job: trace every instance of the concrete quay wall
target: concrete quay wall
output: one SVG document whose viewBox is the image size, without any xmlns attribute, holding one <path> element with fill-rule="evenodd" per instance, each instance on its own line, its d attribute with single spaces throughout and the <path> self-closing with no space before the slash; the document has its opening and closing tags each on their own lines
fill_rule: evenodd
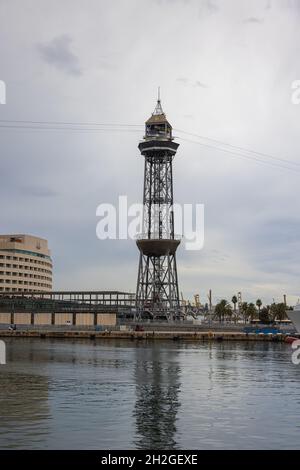
<svg viewBox="0 0 300 470">
<path fill-rule="evenodd" d="M 63 330 L 49 330 L 45 329 L 41 330 L 28 330 L 0 330 L 0 337 L 29 338 L 61 338 L 72 339 L 76 338 L 101 339 L 114 339 L 143 340 L 147 341 L 160 340 L 187 341 L 269 341 L 284 342 L 286 337 L 284 334 L 270 335 L 236 332 L 224 332 L 200 331 L 202 332 L 170 331 L 134 332 L 130 331 L 120 331 L 110 330 L 112 331 L 71 330 L 67 331 Z"/>
</svg>

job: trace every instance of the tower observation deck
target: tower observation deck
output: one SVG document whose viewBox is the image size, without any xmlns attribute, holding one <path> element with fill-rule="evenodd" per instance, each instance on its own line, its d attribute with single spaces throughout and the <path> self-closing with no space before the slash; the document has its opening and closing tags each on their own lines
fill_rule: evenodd
<svg viewBox="0 0 300 470">
<path fill-rule="evenodd" d="M 162 109 L 160 98 L 158 98 L 156 107 L 151 117 L 146 121 L 143 141 L 139 143 L 139 149 L 145 160 L 143 202 L 144 208 L 142 233 L 138 235 L 136 242 L 140 253 L 136 298 L 136 309 L 138 318 L 166 319 L 171 321 L 180 316 L 179 294 L 176 261 L 176 251 L 180 243 L 180 238 L 174 234 L 173 191 L 173 183 L 172 162 L 179 144 L 175 143 L 172 136 L 172 127 L 168 121 Z"/>
</svg>

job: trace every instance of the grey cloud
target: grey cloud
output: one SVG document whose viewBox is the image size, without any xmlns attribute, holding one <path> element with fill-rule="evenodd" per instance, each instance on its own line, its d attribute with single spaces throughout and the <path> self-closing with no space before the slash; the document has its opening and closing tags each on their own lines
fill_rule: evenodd
<svg viewBox="0 0 300 470">
<path fill-rule="evenodd" d="M 272 4 L 271 0 L 267 0 L 267 1 L 265 9 L 267 10 L 272 8 Z"/>
<path fill-rule="evenodd" d="M 187 85 L 188 81 L 189 80 L 185 77 L 180 77 L 176 79 L 177 81 L 185 85 Z"/>
<path fill-rule="evenodd" d="M 285 6 L 287 6 L 287 7 L 295 10 L 299 12 L 300 11 L 300 7 L 299 0 L 287 0 L 287 2 L 285 2 Z"/>
<path fill-rule="evenodd" d="M 271 242 L 275 244 L 282 243 L 283 246 L 290 242 L 299 240 L 300 222 L 300 218 L 282 217 L 273 219 L 265 221 L 262 225 L 261 229 L 266 241 Z"/>
<path fill-rule="evenodd" d="M 249 17 L 244 20 L 244 23 L 254 23 L 259 24 L 264 22 L 264 19 L 263 19 L 256 17 Z"/>
<path fill-rule="evenodd" d="M 58 69 L 63 71 L 71 75 L 78 76 L 82 74 L 82 71 L 80 66 L 78 57 L 72 52 L 71 47 L 72 40 L 69 36 L 65 35 L 61 35 L 52 39 L 49 43 L 39 44 L 38 49 L 41 56 L 47 63 L 53 65 Z"/>
<path fill-rule="evenodd" d="M 104 57 L 100 57 L 102 58 L 99 58 L 98 62 L 101 69 L 105 69 L 112 70 L 116 68 L 116 64 Z"/>
<path fill-rule="evenodd" d="M 200 4 L 200 8 L 201 10 L 205 10 L 210 13 L 216 13 L 219 9 L 219 7 L 216 0 L 201 0 Z M 181 4 L 184 6 L 196 4 L 199 0 L 196 0 L 196 2 L 192 0 L 152 0 L 156 3 L 163 6 L 165 4 L 173 5 L 176 4 Z"/>
<path fill-rule="evenodd" d="M 208 86 L 202 82 L 198 80 L 194 81 L 190 81 L 188 78 L 184 77 L 180 77 L 176 79 L 178 80 L 177 81 L 181 83 L 186 86 L 190 86 L 204 88 L 208 88 Z"/>
<path fill-rule="evenodd" d="M 25 186 L 20 188 L 20 192 L 22 195 L 34 197 L 55 197 L 59 194 L 58 193 L 50 188 L 39 186 Z"/>
<path fill-rule="evenodd" d="M 204 3 L 206 3 L 206 8 L 212 13 L 214 13 L 218 11 L 219 10 L 219 6 L 215 2 L 211 0 L 208 0 Z"/>
<path fill-rule="evenodd" d="M 178 3 L 187 4 L 191 3 L 192 0 L 154 0 L 154 2 L 159 4 L 162 5 L 165 3 L 166 4 L 171 4 Z"/>
<path fill-rule="evenodd" d="M 208 87 L 207 85 L 203 83 L 198 80 L 196 82 L 195 80 L 194 86 L 197 87 L 204 88 L 208 88 Z"/>
<path fill-rule="evenodd" d="M 54 259 L 56 288 L 103 289 L 135 289 L 139 253 L 133 240 L 97 240 L 95 230 L 98 219 L 94 213 L 101 202 L 116 203 L 119 194 L 128 194 L 130 202 L 142 202 L 143 160 L 136 148 L 143 133 L 142 124 L 154 109 L 157 83 L 162 85 L 163 107 L 174 127 L 280 157 L 282 152 L 289 160 L 300 154 L 298 117 L 299 108 L 282 99 L 282 83 L 288 83 L 294 72 L 300 35 L 295 9 L 272 2 L 274 13 L 261 25 L 259 19 L 266 14 L 264 1 L 259 11 L 251 2 L 224 2 L 215 16 L 208 2 L 202 1 L 201 28 L 198 19 L 199 0 L 155 3 L 117 0 L 118 8 L 109 1 L 104 10 L 98 1 L 92 2 L 86 15 L 75 1 L 71 13 L 63 2 L 53 0 L 47 11 L 36 2 L 34 15 L 19 1 L 17 17 L 13 1 L 8 3 L 0 18 L 0 45 L 2 77 L 13 87 L 10 102 L 1 109 L 4 119 L 141 124 L 141 132 L 129 132 L 23 129 L 1 129 L 0 183 L 1 232 L 29 232 L 48 238 Z M 178 271 L 180 287 L 186 297 L 198 292 L 203 298 L 210 287 L 215 297 L 227 297 L 241 289 L 244 299 L 262 297 L 265 301 L 284 292 L 291 294 L 299 289 L 300 246 L 296 239 L 299 231 L 296 202 L 300 196 L 297 173 L 252 162 L 202 145 L 195 145 L 196 138 L 184 136 L 174 162 L 175 201 L 181 203 L 205 203 L 205 248 L 199 252 L 185 252 L 183 244 L 178 251 Z M 250 44 L 251 39 L 251 68 L 246 67 L 245 50 L 236 46 L 241 43 Z M 75 38 L 84 56 L 84 69 L 69 38 Z M 62 39 L 57 13 L 66 25 L 69 36 Z M 268 36 L 277 52 L 275 56 L 271 54 L 263 36 Z M 61 72 L 54 77 L 42 71 L 51 66 Z M 146 8 L 147 22 L 135 21 Z M 69 80 L 83 71 L 81 80 Z M 278 35 L 279 28 L 290 33 Z M 21 16 L 23 27 L 17 23 Z M 245 27 L 236 28 L 237 23 Z"/>
<path fill-rule="evenodd" d="M 202 0 L 202 1 L 199 5 L 199 17 L 202 18 L 205 16 L 210 15 L 216 14 L 219 10 L 220 9 L 216 1 L 210 0 Z"/>
</svg>

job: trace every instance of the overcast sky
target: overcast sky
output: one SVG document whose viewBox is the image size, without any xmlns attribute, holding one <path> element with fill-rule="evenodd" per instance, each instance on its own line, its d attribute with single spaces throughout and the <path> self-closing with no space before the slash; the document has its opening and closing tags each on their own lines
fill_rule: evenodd
<svg viewBox="0 0 300 470">
<path fill-rule="evenodd" d="M 203 303 L 210 287 L 215 301 L 242 291 L 244 300 L 280 301 L 285 292 L 291 304 L 300 296 L 299 276 L 300 254 L 299 178 L 300 164 L 300 105 L 291 104 L 292 82 L 300 78 L 300 2 L 296 0 L 125 0 L 0 0 L 0 77 L 7 85 L 7 104 L 0 106 L 0 120 L 50 121 L 143 124 L 153 111 L 159 85 L 164 110 L 174 128 L 216 139 L 297 163 L 288 169 L 243 158 L 209 147 L 178 139 L 180 146 L 174 161 L 174 192 L 177 203 L 203 203 L 205 207 L 205 244 L 202 251 L 193 252 L 179 248 L 177 258 L 180 289 L 187 298 L 198 292 Z M 116 132 L 0 127 L 0 233 L 29 233 L 49 239 L 54 263 L 54 288 L 59 289 L 113 289 L 135 291 L 138 261 L 138 251 L 133 241 L 101 241 L 96 238 L 96 207 L 102 202 L 117 203 L 119 195 L 128 195 L 129 202 L 142 202 L 143 160 L 136 148 L 144 130 Z"/>
</svg>

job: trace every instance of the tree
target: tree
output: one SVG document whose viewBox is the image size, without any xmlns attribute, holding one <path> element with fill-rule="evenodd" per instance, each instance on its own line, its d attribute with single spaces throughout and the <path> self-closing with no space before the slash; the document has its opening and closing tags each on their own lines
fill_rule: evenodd
<svg viewBox="0 0 300 470">
<path fill-rule="evenodd" d="M 231 320 L 232 314 L 232 308 L 229 303 L 226 306 L 226 318 L 230 320 Z"/>
<path fill-rule="evenodd" d="M 282 321 L 280 320 L 286 319 L 286 307 L 285 303 L 277 303 L 279 304 L 273 303 L 270 308 L 270 314 L 271 316 L 273 321 L 277 320 Z"/>
<path fill-rule="evenodd" d="M 244 319 L 245 323 L 246 322 L 247 312 L 248 304 L 247 302 L 243 302 L 241 306 L 241 311 L 243 315 Z"/>
<path fill-rule="evenodd" d="M 238 318 L 237 310 L 236 309 L 236 305 L 238 301 L 237 296 L 234 295 L 231 300 L 234 306 L 234 313 L 233 318 L 235 323 L 237 322 Z"/>
<path fill-rule="evenodd" d="M 225 299 L 222 299 L 215 307 L 215 315 L 219 320 L 220 321 L 224 321 L 225 318 L 231 317 L 232 313 L 232 311 L 231 307 Z"/>
<path fill-rule="evenodd" d="M 249 317 L 251 321 L 252 320 L 257 317 L 257 311 L 255 307 L 254 303 L 249 303 L 249 305 L 247 306 L 246 315 L 248 319 Z"/>
<path fill-rule="evenodd" d="M 231 300 L 234 305 L 234 313 L 236 313 L 236 305 L 238 301 L 237 297 L 235 295 L 231 298 L 233 299 Z"/>
<path fill-rule="evenodd" d="M 281 321 L 282 320 L 287 319 L 286 310 L 286 306 L 284 302 L 277 304 L 277 319 Z"/>
<path fill-rule="evenodd" d="M 262 303 L 261 299 L 257 299 L 256 301 L 256 305 L 258 308 L 259 312 L 260 312 L 262 304 Z"/>
<path fill-rule="evenodd" d="M 263 307 L 259 312 L 259 319 L 261 322 L 265 324 L 269 324 L 271 320 L 269 313 L 269 309 L 267 307 Z"/>
<path fill-rule="evenodd" d="M 277 308 L 275 303 L 272 303 L 270 306 L 269 310 L 269 314 L 273 322 L 275 320 L 277 313 Z"/>
</svg>

